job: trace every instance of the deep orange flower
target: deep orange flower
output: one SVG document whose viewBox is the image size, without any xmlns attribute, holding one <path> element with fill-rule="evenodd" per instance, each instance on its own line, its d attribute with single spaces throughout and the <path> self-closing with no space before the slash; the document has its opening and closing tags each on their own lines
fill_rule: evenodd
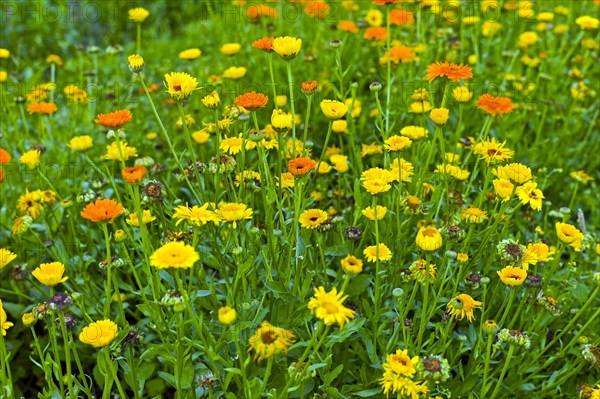
<svg viewBox="0 0 600 399">
<path fill-rule="evenodd" d="M 373 3 L 377 5 L 382 5 L 398 3 L 403 2 L 403 0 L 373 0 Z"/>
<path fill-rule="evenodd" d="M 311 81 L 306 81 L 302 82 L 301 87 L 302 92 L 306 94 L 308 94 L 312 93 L 316 91 L 318 87 L 318 83 L 315 79 Z"/>
<path fill-rule="evenodd" d="M 486 93 L 479 97 L 476 103 L 477 107 L 493 116 L 502 116 L 503 114 L 512 112 L 515 107 L 510 98 L 504 97 L 495 97 L 491 95 Z"/>
<path fill-rule="evenodd" d="M 261 93 L 257 93 L 253 90 L 252 92 L 246 93 L 239 96 L 234 99 L 234 103 L 239 106 L 244 108 L 250 111 L 253 111 L 257 109 L 265 107 L 268 101 L 268 97 Z"/>
<path fill-rule="evenodd" d="M 57 107 L 55 103 L 51 102 L 31 102 L 27 107 L 27 111 L 31 114 L 35 113 L 42 114 L 51 114 L 57 111 Z"/>
<path fill-rule="evenodd" d="M 127 167 L 121 171 L 122 176 L 125 181 L 129 183 L 138 183 L 142 181 L 145 176 L 147 171 L 145 166 L 134 166 L 132 167 Z"/>
<path fill-rule="evenodd" d="M 272 52 L 273 50 L 273 42 L 274 38 L 272 37 L 266 37 L 255 41 L 252 43 L 252 47 L 268 52 Z"/>
<path fill-rule="evenodd" d="M 0 170 L 0 182 L 3 182 L 5 180 L 5 176 L 6 176 L 4 171 L 2 170 Z"/>
<path fill-rule="evenodd" d="M 387 29 L 384 27 L 370 27 L 368 28 L 367 28 L 363 35 L 363 38 L 369 40 L 385 40 L 387 37 Z"/>
<path fill-rule="evenodd" d="M 83 218 L 87 219 L 93 222 L 98 222 L 109 221 L 113 219 L 120 214 L 124 210 L 121 204 L 113 200 L 109 199 L 101 199 L 93 203 L 88 204 L 82 211 L 80 214 Z"/>
<path fill-rule="evenodd" d="M 322 0 L 318 1 L 313 1 L 306 4 L 305 9 L 305 13 L 313 17 L 317 17 L 323 20 L 327 16 L 327 12 L 330 8 L 329 5 Z"/>
<path fill-rule="evenodd" d="M 351 33 L 357 33 L 359 30 L 357 25 L 353 21 L 343 20 L 338 23 L 337 28 L 342 31 L 345 31 Z"/>
<path fill-rule="evenodd" d="M 260 4 L 256 5 L 253 4 L 246 7 L 246 16 L 249 18 L 250 22 L 258 22 L 259 18 L 264 16 L 265 17 L 272 19 L 276 18 L 279 15 L 277 10 L 271 7 L 264 5 Z"/>
<path fill-rule="evenodd" d="M 457 82 L 463 79 L 465 80 L 473 77 L 471 67 L 467 65 L 459 64 L 455 64 L 447 62 L 439 63 L 441 62 L 435 62 L 437 63 L 430 64 L 427 69 L 427 73 L 425 77 L 429 82 L 433 81 L 436 77 L 445 77 L 449 79 Z"/>
<path fill-rule="evenodd" d="M 295 176 L 303 176 L 307 174 L 317 166 L 317 162 L 307 157 L 302 158 L 295 158 L 290 160 L 288 164 L 288 168 L 290 172 Z"/>
<path fill-rule="evenodd" d="M 111 113 L 105 114 L 99 114 L 94 122 L 100 125 L 113 129 L 118 129 L 124 125 L 132 119 L 132 113 L 128 110 L 120 110 Z"/>
<path fill-rule="evenodd" d="M 414 52 L 413 48 L 399 45 L 391 47 L 389 52 L 382 57 L 382 61 L 387 62 L 387 57 L 389 57 L 392 62 L 396 64 L 401 63 L 415 61 L 417 57 Z"/>
<path fill-rule="evenodd" d="M 410 25 L 414 23 L 414 16 L 413 12 L 397 9 L 390 11 L 389 17 L 390 19 L 390 24 L 395 25 Z"/>
<path fill-rule="evenodd" d="M 4 149 L 0 148 L 0 165 L 3 164 L 10 162 L 11 158 L 10 154 L 6 151 Z"/>
</svg>

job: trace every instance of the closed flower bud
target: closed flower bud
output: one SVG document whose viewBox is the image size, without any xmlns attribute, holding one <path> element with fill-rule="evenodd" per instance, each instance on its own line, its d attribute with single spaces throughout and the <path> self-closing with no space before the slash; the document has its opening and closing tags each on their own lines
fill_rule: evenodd
<svg viewBox="0 0 600 399">
<path fill-rule="evenodd" d="M 495 334 L 498 330 L 499 328 L 497 324 L 494 320 L 486 320 L 483 325 L 483 331 L 488 334 Z"/>
<path fill-rule="evenodd" d="M 360 240 L 362 236 L 362 232 L 360 228 L 356 227 L 349 227 L 344 230 L 344 234 L 347 239 L 351 241 L 360 241 Z"/>
<path fill-rule="evenodd" d="M 218 311 L 218 318 L 219 322 L 223 324 L 228 325 L 232 324 L 236 319 L 237 317 L 237 313 L 235 309 L 231 307 L 227 306 L 223 306 L 225 307 L 221 307 Z"/>
<path fill-rule="evenodd" d="M 116 242 L 120 242 L 124 241 L 127 237 L 126 233 L 121 229 L 118 229 L 114 234 L 114 238 Z"/>
<path fill-rule="evenodd" d="M 435 108 L 430 111 L 430 118 L 436 125 L 441 126 L 446 124 L 449 118 L 449 110 L 445 108 Z"/>
<path fill-rule="evenodd" d="M 404 295 L 404 290 L 401 288 L 395 288 L 392 293 L 394 297 L 398 298 L 402 298 Z"/>
<path fill-rule="evenodd" d="M 145 65 L 142 56 L 135 54 L 134 55 L 130 55 L 128 58 L 129 68 L 132 73 L 137 73 L 141 72 L 144 68 Z"/>
<path fill-rule="evenodd" d="M 374 82 L 369 85 L 369 87 L 370 91 L 375 92 L 377 92 L 381 90 L 382 88 L 382 84 L 379 82 Z"/>
</svg>

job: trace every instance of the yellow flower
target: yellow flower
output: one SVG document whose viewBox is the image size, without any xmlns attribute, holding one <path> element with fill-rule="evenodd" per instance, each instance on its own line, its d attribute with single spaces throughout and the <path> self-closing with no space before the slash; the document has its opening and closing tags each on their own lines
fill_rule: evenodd
<svg viewBox="0 0 600 399">
<path fill-rule="evenodd" d="M 37 319 L 33 314 L 32 312 L 28 312 L 28 313 L 23 314 L 22 319 L 22 323 L 26 326 L 24 327 L 29 327 L 36 323 Z"/>
<path fill-rule="evenodd" d="M 118 330 L 117 324 L 108 319 L 93 322 L 83 328 L 83 329 L 79 335 L 79 340 L 83 343 L 98 348 L 104 347 L 108 345 L 116 338 Z"/>
<path fill-rule="evenodd" d="M 10 51 L 8 49 L 4 48 L 0 48 L 0 59 L 6 59 L 10 57 Z"/>
<path fill-rule="evenodd" d="M 231 203 L 221 202 L 215 212 L 224 222 L 233 222 L 233 228 L 237 228 L 237 221 L 239 221 L 247 219 L 251 219 L 253 214 L 253 210 L 246 205 L 242 203 Z"/>
<path fill-rule="evenodd" d="M 215 109 L 219 106 L 221 101 L 220 100 L 219 94 L 214 90 L 212 92 L 201 99 L 201 101 L 207 108 L 211 109 Z"/>
<path fill-rule="evenodd" d="M 256 143 L 253 141 L 248 139 L 244 140 L 241 133 L 236 137 L 228 137 L 224 138 L 221 142 L 220 147 L 224 152 L 227 152 L 233 155 L 238 154 L 242 149 L 243 145 L 246 151 L 250 150 L 256 147 Z"/>
<path fill-rule="evenodd" d="M 254 334 L 248 341 L 250 347 L 248 351 L 254 350 L 255 354 L 253 359 L 259 362 L 281 353 L 287 353 L 288 348 L 294 343 L 295 337 L 293 333 L 287 330 L 277 327 L 272 326 L 268 321 L 263 321 L 261 325 Z"/>
<path fill-rule="evenodd" d="M 173 99 L 177 101 L 181 101 L 186 99 L 190 97 L 193 91 L 197 89 L 198 83 L 197 79 L 188 74 L 184 72 L 173 72 L 170 74 L 164 74 L 165 79 L 164 83 L 168 93 L 170 94 Z"/>
<path fill-rule="evenodd" d="M 398 349 L 394 354 L 387 355 L 385 364 L 383 364 L 384 370 L 389 371 L 393 371 L 394 373 L 408 377 L 412 377 L 416 372 L 416 367 L 419 362 L 419 357 L 415 356 L 411 358 L 408 355 L 408 350 L 402 350 Z"/>
<path fill-rule="evenodd" d="M 462 169 L 457 166 L 449 164 L 441 164 L 436 166 L 436 172 L 450 175 L 454 178 L 461 181 L 465 180 L 470 176 L 470 172 Z"/>
<path fill-rule="evenodd" d="M 128 12 L 129 19 L 132 21 L 139 23 L 143 22 L 149 15 L 149 11 L 141 7 L 135 7 L 137 8 L 130 9 Z"/>
<path fill-rule="evenodd" d="M 120 145 L 115 141 L 110 145 L 106 146 L 108 152 L 100 158 L 107 160 L 121 160 L 126 161 L 132 157 L 137 157 L 137 149 L 134 147 L 129 147 L 127 143 L 122 141 L 121 140 Z"/>
<path fill-rule="evenodd" d="M 134 73 L 137 73 L 141 72 L 144 68 L 144 60 L 142 56 L 140 55 L 135 54 L 128 56 L 129 69 Z"/>
<path fill-rule="evenodd" d="M 193 225 L 200 226 L 206 225 L 207 223 L 212 222 L 217 226 L 221 220 L 218 215 L 214 212 L 208 209 L 209 203 L 206 203 L 199 207 L 196 204 L 192 207 L 180 205 L 175 208 L 175 213 L 173 214 L 173 218 L 177 219 L 176 226 L 180 224 L 184 220 Z"/>
<path fill-rule="evenodd" d="M 494 161 L 502 162 L 509 159 L 514 155 L 513 151 L 505 147 L 504 146 L 505 142 L 500 143 L 493 138 L 490 140 L 483 141 L 478 143 L 473 146 L 473 153 L 480 155 L 482 159 L 485 159 L 487 163 Z"/>
<path fill-rule="evenodd" d="M 193 247 L 181 241 L 174 241 L 166 244 L 154 251 L 150 258 L 150 264 L 158 269 L 175 268 L 179 268 L 190 269 L 200 258 L 200 257 Z"/>
<path fill-rule="evenodd" d="M 377 27 L 382 25 L 383 21 L 383 13 L 380 11 L 376 9 L 371 9 L 367 11 L 367 13 L 364 20 L 371 26 L 373 26 Z"/>
<path fill-rule="evenodd" d="M 284 172 L 286 173 L 282 173 L 280 181 L 281 187 L 282 188 L 293 188 L 295 184 L 294 177 L 293 173 L 288 172 Z"/>
<path fill-rule="evenodd" d="M 598 29 L 600 22 L 600 20 L 596 18 L 585 15 L 585 16 L 578 17 L 575 22 L 581 29 L 585 30 Z"/>
<path fill-rule="evenodd" d="M 386 139 L 384 143 L 384 148 L 389 151 L 401 151 L 411 146 L 412 141 L 409 137 L 403 136 L 394 135 Z"/>
<path fill-rule="evenodd" d="M 431 110 L 429 116 L 430 118 L 436 125 L 441 126 L 446 124 L 449 118 L 449 110 L 445 108 L 436 108 Z"/>
<path fill-rule="evenodd" d="M 76 151 L 84 151 L 92 147 L 93 145 L 93 140 L 91 136 L 87 135 L 83 135 L 81 136 L 77 136 L 72 138 L 69 142 L 68 147 Z"/>
<path fill-rule="evenodd" d="M 327 221 L 329 215 L 325 211 L 318 209 L 311 209 L 303 211 L 299 218 L 299 222 L 301 226 L 307 229 L 314 229 L 318 227 L 322 224 Z"/>
<path fill-rule="evenodd" d="M 442 238 L 437 228 L 433 227 L 434 226 L 428 227 L 423 226 L 419 230 L 417 234 L 416 241 L 416 245 L 421 249 L 425 251 L 434 251 L 438 249 L 442 246 Z"/>
<path fill-rule="evenodd" d="M 294 58 L 300 51 L 302 44 L 302 39 L 286 36 L 284 37 L 278 37 L 273 40 L 273 50 L 281 57 L 285 60 L 290 60 Z"/>
<path fill-rule="evenodd" d="M 50 263 L 43 263 L 33 271 L 32 270 L 32 275 L 42 284 L 46 286 L 53 286 L 66 281 L 69 277 L 63 277 L 65 270 L 65 266 L 60 262 L 54 262 Z"/>
<path fill-rule="evenodd" d="M 201 50 L 197 48 L 192 48 L 181 51 L 178 55 L 180 59 L 187 60 L 194 60 L 201 56 Z"/>
<path fill-rule="evenodd" d="M 531 31 L 527 31 L 519 35 L 518 47 L 522 48 L 526 48 L 536 43 L 539 39 L 539 37 L 535 32 Z"/>
<path fill-rule="evenodd" d="M 228 43 L 223 45 L 220 49 L 221 53 L 222 53 L 229 56 L 237 54 L 240 50 L 242 46 L 238 43 Z"/>
<path fill-rule="evenodd" d="M 411 102 L 409 112 L 411 113 L 415 113 L 420 114 L 428 112 L 432 109 L 431 103 L 428 101 L 417 101 L 412 103 Z"/>
<path fill-rule="evenodd" d="M 274 109 L 271 116 L 271 124 L 274 130 L 282 132 L 291 129 L 293 121 L 292 115 L 283 111 L 279 109 Z"/>
<path fill-rule="evenodd" d="M 374 221 L 377 216 L 377 220 L 382 220 L 385 216 L 387 212 L 387 208 L 386 207 L 377 205 L 376 207 L 376 211 L 370 206 L 362 210 L 362 215 L 363 215 L 372 221 Z"/>
<path fill-rule="evenodd" d="M 6 313 L 3 308 L 2 302 L 0 299 L 0 329 L 1 331 L 3 336 L 6 336 L 6 330 L 13 326 L 14 325 L 12 322 L 8 322 Z"/>
<path fill-rule="evenodd" d="M 6 249 L 2 248 L 0 248 L 0 270 L 1 270 L 5 267 L 11 262 L 18 257 L 17 256 L 17 255 Z"/>
<path fill-rule="evenodd" d="M 345 120 L 334 120 L 332 124 L 332 131 L 335 133 L 344 134 L 342 133 L 347 133 L 347 121 Z"/>
<path fill-rule="evenodd" d="M 582 241 L 584 237 L 583 233 L 573 225 L 565 223 L 557 222 L 555 226 L 558 238 L 562 242 L 574 248 L 578 253 L 581 249 Z"/>
<path fill-rule="evenodd" d="M 142 221 L 143 224 L 146 224 L 156 220 L 156 217 L 152 215 L 150 210 L 143 210 Z M 131 213 L 127 219 L 126 220 L 127 224 L 132 226 L 139 227 L 139 222 L 137 213 Z"/>
<path fill-rule="evenodd" d="M 501 199 L 502 197 L 503 202 L 510 200 L 514 190 L 514 184 L 509 181 L 511 180 L 503 179 L 495 179 L 493 182 L 495 192 Z"/>
<path fill-rule="evenodd" d="M 497 272 L 498 275 L 503 283 L 509 286 L 518 286 L 522 285 L 525 280 L 527 276 L 527 271 L 523 268 L 511 266 L 506 266 L 501 270 Z"/>
<path fill-rule="evenodd" d="M 339 173 L 345 173 L 349 170 L 348 157 L 348 156 L 343 155 L 339 154 L 335 154 L 330 157 L 330 161 L 332 162 L 333 166 L 334 169 Z"/>
<path fill-rule="evenodd" d="M 340 119 L 344 117 L 348 111 L 348 107 L 343 103 L 336 100 L 326 100 L 321 101 L 320 106 L 323 113 L 327 118 L 331 120 L 335 120 Z"/>
<path fill-rule="evenodd" d="M 363 261 L 358 258 L 354 256 L 350 255 L 349 255 L 340 261 L 343 270 L 347 272 L 348 273 L 354 274 L 358 274 L 362 272 L 363 266 Z"/>
<path fill-rule="evenodd" d="M 240 79 L 246 75 L 247 69 L 244 67 L 236 67 L 234 66 L 227 69 L 223 72 L 223 78 L 227 78 L 237 80 L 235 79 Z"/>
<path fill-rule="evenodd" d="M 473 299 L 470 295 L 466 294 L 460 294 L 455 297 L 448 303 L 447 307 L 451 314 L 461 320 L 466 316 L 471 323 L 474 317 L 473 312 L 475 308 L 481 307 L 482 303 Z"/>
<path fill-rule="evenodd" d="M 590 181 L 594 181 L 594 178 L 589 175 L 584 171 L 582 170 L 578 170 L 580 171 L 574 171 L 570 173 L 570 176 L 580 183 L 586 184 Z"/>
<path fill-rule="evenodd" d="M 418 126 L 414 126 L 410 125 L 412 126 L 407 126 L 401 129 L 400 134 L 413 140 L 417 140 L 421 138 L 426 137 L 428 134 L 428 130 L 422 127 Z"/>
<path fill-rule="evenodd" d="M 470 206 L 461 211 L 460 216 L 464 221 L 475 223 L 480 223 L 484 220 L 487 220 L 488 218 L 487 212 L 478 208 Z"/>
<path fill-rule="evenodd" d="M 522 204 L 529 204 L 533 210 L 540 211 L 542 207 L 542 199 L 545 198 L 541 190 L 537 188 L 537 183 L 532 182 L 528 182 L 516 188 L 516 193 Z"/>
<path fill-rule="evenodd" d="M 8 75 L 6 71 L 0 70 L 0 83 L 1 83 L 5 82 L 8 78 Z"/>
<path fill-rule="evenodd" d="M 459 263 L 464 263 L 468 262 L 469 258 L 468 254 L 462 253 L 458 253 L 456 258 Z"/>
<path fill-rule="evenodd" d="M 389 191 L 391 189 L 391 185 L 384 179 L 378 178 L 373 179 L 365 180 L 363 182 L 363 186 L 368 193 L 374 195 Z"/>
<path fill-rule="evenodd" d="M 34 149 L 26 152 L 22 154 L 19 160 L 21 163 L 27 166 L 31 169 L 32 169 L 39 165 L 40 163 L 40 157 L 41 153 L 38 149 Z"/>
<path fill-rule="evenodd" d="M 192 132 L 192 137 L 195 142 L 199 144 L 203 144 L 209 141 L 210 135 L 208 132 L 203 129 L 203 130 Z"/>
<path fill-rule="evenodd" d="M 235 309 L 231 307 L 227 306 L 225 306 L 218 309 L 218 318 L 219 322 L 223 324 L 228 325 L 232 324 L 236 319 L 237 317 L 237 313 Z"/>
<path fill-rule="evenodd" d="M 314 288 L 315 295 L 309 300 L 308 309 L 319 319 L 323 320 L 326 325 L 338 324 L 340 328 L 355 316 L 355 311 L 345 307 L 343 303 L 347 296 L 344 296 L 343 290 L 338 293 L 336 288 L 333 288 L 330 292 L 326 292 L 322 285 L 318 289 Z"/>
<path fill-rule="evenodd" d="M 392 257 L 392 252 L 385 244 L 381 243 L 377 247 L 377 245 L 367 247 L 363 250 L 363 254 L 369 263 L 370 262 L 375 263 L 379 258 L 379 261 L 384 262 L 390 260 Z"/>
</svg>

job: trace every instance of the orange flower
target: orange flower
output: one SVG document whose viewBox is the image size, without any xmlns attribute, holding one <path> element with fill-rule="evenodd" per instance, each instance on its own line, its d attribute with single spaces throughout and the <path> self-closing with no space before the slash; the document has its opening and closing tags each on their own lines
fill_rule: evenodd
<svg viewBox="0 0 600 399">
<path fill-rule="evenodd" d="M 99 114 L 94 122 L 100 125 L 110 128 L 116 129 L 120 128 L 132 119 L 132 113 L 128 110 L 121 110 L 106 114 Z"/>
<path fill-rule="evenodd" d="M 2 170 L 0 170 L 0 182 L 3 182 L 4 181 L 6 176 L 4 171 Z"/>
<path fill-rule="evenodd" d="M 322 0 L 317 1 L 313 1 L 306 4 L 305 9 L 305 13 L 313 17 L 317 17 L 323 20 L 327 16 L 327 12 L 330 8 L 329 5 Z"/>
<path fill-rule="evenodd" d="M 51 102 L 31 102 L 27 107 L 27 111 L 31 114 L 35 113 L 42 114 L 51 114 L 57 111 L 57 107 L 55 103 Z"/>
<path fill-rule="evenodd" d="M 265 107 L 268 101 L 268 97 L 261 93 L 257 93 L 253 90 L 252 92 L 241 95 L 235 98 L 234 101 L 235 104 L 248 110 L 249 111 L 253 111 L 257 109 Z"/>
<path fill-rule="evenodd" d="M 436 63 L 430 64 L 427 69 L 427 73 L 425 77 L 429 82 L 433 81 L 436 77 L 445 77 L 449 79 L 457 82 L 463 79 L 465 80 L 473 77 L 470 66 L 461 64 L 454 64 L 446 62 L 441 63 L 437 61 Z"/>
<path fill-rule="evenodd" d="M 302 92 L 305 94 L 310 94 L 316 91 L 318 87 L 318 83 L 315 79 L 311 81 L 306 81 L 302 82 L 301 87 Z"/>
<path fill-rule="evenodd" d="M 113 219 L 120 214 L 124 210 L 121 204 L 113 200 L 109 199 L 101 199 L 93 203 L 88 204 L 82 211 L 80 214 L 83 218 L 87 219 L 93 222 L 98 222 L 109 221 Z"/>
<path fill-rule="evenodd" d="M 389 16 L 390 20 L 390 24 L 395 25 L 410 25 L 414 23 L 414 16 L 412 12 L 398 9 L 395 9 L 390 12 Z"/>
<path fill-rule="evenodd" d="M 272 52 L 273 50 L 273 42 L 274 38 L 272 37 L 267 37 L 254 41 L 251 46 L 266 52 Z"/>
<path fill-rule="evenodd" d="M 260 4 L 256 5 L 253 4 L 246 7 L 246 16 L 249 18 L 250 22 L 258 22 L 261 16 L 263 16 L 272 19 L 276 18 L 279 15 L 277 10 L 271 7 L 264 5 Z"/>
<path fill-rule="evenodd" d="M 492 115 L 493 117 L 512 112 L 515 107 L 510 98 L 504 97 L 495 97 L 489 94 L 484 94 L 479 97 L 476 103 L 477 107 L 482 110 Z"/>
<path fill-rule="evenodd" d="M 11 158 L 10 154 L 6 151 L 4 149 L 0 148 L 0 165 L 3 164 L 10 162 Z"/>
<path fill-rule="evenodd" d="M 391 47 L 390 51 L 385 53 L 385 55 L 380 59 L 381 63 L 387 62 L 389 57 L 392 62 L 396 64 L 400 62 L 405 63 L 403 62 L 408 62 L 415 61 L 417 57 L 413 50 L 413 48 L 399 45 Z"/>
<path fill-rule="evenodd" d="M 127 167 L 121 171 L 122 176 L 125 181 L 129 183 L 137 183 L 141 182 L 146 174 L 147 170 L 144 166 L 134 166 L 132 167 Z"/>
<path fill-rule="evenodd" d="M 357 26 L 353 21 L 343 20 L 338 23 L 337 28 L 342 31 L 345 31 L 351 33 L 357 33 L 359 30 Z"/>
<path fill-rule="evenodd" d="M 363 35 L 363 38 L 369 40 L 385 40 L 387 37 L 387 29 L 384 27 L 368 27 Z"/>
<path fill-rule="evenodd" d="M 295 158 L 290 160 L 288 164 L 289 171 L 295 176 L 303 176 L 307 174 L 317 166 L 317 162 L 310 158 L 306 157 L 304 158 Z"/>
<path fill-rule="evenodd" d="M 404 0 L 373 0 L 373 3 L 377 5 L 382 5 L 398 3 L 402 2 Z"/>
</svg>

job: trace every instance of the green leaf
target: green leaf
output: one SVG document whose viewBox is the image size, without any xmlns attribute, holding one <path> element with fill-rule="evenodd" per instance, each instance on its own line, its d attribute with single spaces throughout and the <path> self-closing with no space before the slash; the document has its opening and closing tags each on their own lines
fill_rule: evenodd
<svg viewBox="0 0 600 399">
<path fill-rule="evenodd" d="M 354 395 L 362 397 L 371 397 L 379 394 L 382 392 L 381 388 L 374 388 L 376 389 L 365 390 L 359 391 L 354 393 Z"/>
<path fill-rule="evenodd" d="M 323 378 L 324 385 L 330 385 L 337 377 L 341 372 L 343 370 L 344 366 L 345 365 L 341 364 L 333 370 L 326 374 Z"/>
<path fill-rule="evenodd" d="M 353 320 L 335 333 L 332 333 L 327 339 L 327 347 L 331 347 L 333 344 L 342 342 L 344 341 L 362 327 L 366 320 L 365 318 L 362 318 Z"/>
<path fill-rule="evenodd" d="M 172 386 L 174 387 L 176 386 L 175 377 L 174 375 L 166 372 L 160 371 L 157 372 L 157 373 L 161 379 L 165 380 L 167 382 Z"/>
</svg>

